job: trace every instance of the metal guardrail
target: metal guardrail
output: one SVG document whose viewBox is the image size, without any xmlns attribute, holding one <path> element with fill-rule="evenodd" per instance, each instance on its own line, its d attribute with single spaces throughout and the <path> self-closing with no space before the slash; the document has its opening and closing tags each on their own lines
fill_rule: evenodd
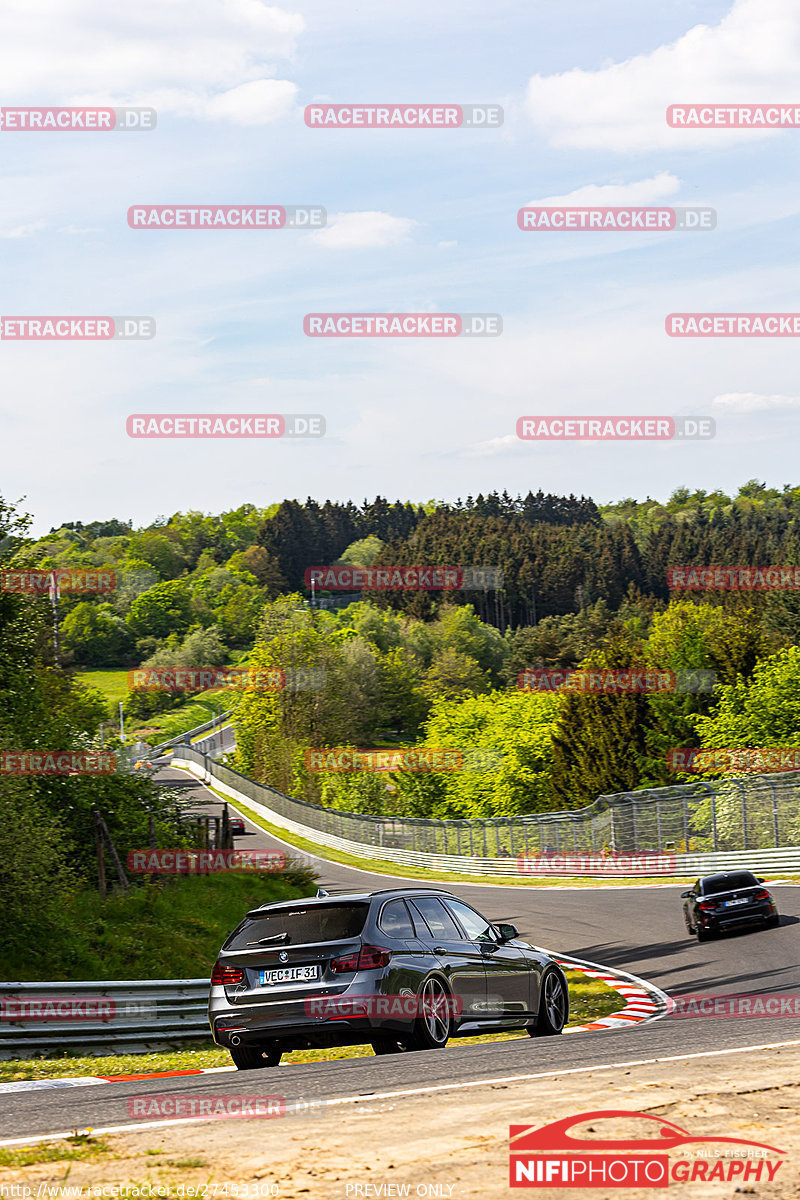
<svg viewBox="0 0 800 1200">
<path fill-rule="evenodd" d="M 229 722 L 219 726 L 215 729 L 206 733 L 195 741 L 189 743 L 195 751 L 213 756 L 230 753 L 236 748 L 235 727 Z"/>
<path fill-rule="evenodd" d="M 229 721 L 232 714 L 229 710 L 206 722 L 171 739 L 160 744 L 154 748 L 147 747 L 147 753 L 150 758 L 158 757 L 167 749 L 182 744 L 190 744 L 192 739 L 197 735 L 216 728 L 216 727 Z"/>
<path fill-rule="evenodd" d="M 85 1048 L 95 1053 L 162 1049 L 173 1043 L 210 1038 L 207 1008 L 210 979 L 177 979 L 136 981 L 24 982 L 0 983 L 0 1059 L 24 1057 L 67 1048 Z"/>
<path fill-rule="evenodd" d="M 319 845 L 332 847 L 360 857 L 466 874 L 494 874 L 519 878 L 537 875 L 690 874 L 747 865 L 755 869 L 800 870 L 800 850 L 796 833 L 800 819 L 800 776 L 703 783 L 604 797 L 582 810 L 478 820 L 435 820 L 377 817 L 338 811 L 291 798 L 203 755 L 191 747 L 179 747 L 172 764 L 183 765 L 233 799 L 251 807 L 265 819 Z M 636 870 L 625 872 L 613 862 L 619 853 L 643 858 Z M 649 867 L 643 856 L 659 854 L 664 862 Z M 554 860 L 562 859 L 566 869 L 554 870 Z"/>
</svg>

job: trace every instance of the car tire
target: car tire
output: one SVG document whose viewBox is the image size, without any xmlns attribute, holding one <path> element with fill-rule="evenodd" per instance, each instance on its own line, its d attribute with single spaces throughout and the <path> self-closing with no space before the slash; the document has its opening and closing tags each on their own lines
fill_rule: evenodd
<svg viewBox="0 0 800 1200">
<path fill-rule="evenodd" d="M 410 1037 L 404 1040 L 409 1051 L 444 1049 L 452 1031 L 451 1003 L 451 994 L 445 982 L 441 977 L 433 975 L 425 979 L 418 994 L 421 1011 L 414 1024 L 414 1030 Z"/>
<path fill-rule="evenodd" d="M 703 928 L 698 925 L 697 928 L 697 936 L 698 942 L 705 942 L 712 939 L 716 935 L 711 931 Z"/>
<path fill-rule="evenodd" d="M 695 931 L 692 925 L 688 915 L 684 911 L 684 919 L 687 932 L 688 936 L 694 936 Z"/>
<path fill-rule="evenodd" d="M 568 1009 L 568 997 L 560 975 L 554 970 L 548 968 L 542 979 L 539 1012 L 536 1024 L 525 1027 L 530 1036 L 546 1036 L 561 1035 L 566 1022 Z"/>
<path fill-rule="evenodd" d="M 233 1061 L 238 1070 L 250 1070 L 278 1066 L 282 1056 L 282 1052 L 279 1048 L 241 1045 L 236 1047 L 230 1047 L 229 1051 Z"/>
<path fill-rule="evenodd" d="M 371 1043 L 373 1051 L 376 1056 L 391 1054 L 408 1052 L 410 1048 L 408 1042 L 402 1039 L 393 1039 L 389 1037 L 374 1038 Z"/>
<path fill-rule="evenodd" d="M 780 926 L 781 921 L 780 914 L 776 913 L 770 917 L 765 919 L 764 926 L 766 928 L 775 928 Z"/>
</svg>

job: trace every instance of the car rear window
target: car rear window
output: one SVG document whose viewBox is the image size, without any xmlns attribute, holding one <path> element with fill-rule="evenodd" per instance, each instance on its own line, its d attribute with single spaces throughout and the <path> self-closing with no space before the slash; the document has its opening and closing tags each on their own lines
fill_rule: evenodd
<svg viewBox="0 0 800 1200">
<path fill-rule="evenodd" d="M 254 948 L 253 944 L 267 938 L 275 938 L 275 942 L 266 942 L 264 947 L 334 941 L 359 936 L 364 926 L 368 909 L 367 903 L 318 905 L 274 911 L 248 919 L 242 927 L 235 932 L 226 946 L 227 950 Z"/>
<path fill-rule="evenodd" d="M 731 890 L 758 886 L 758 880 L 749 872 L 731 873 L 724 878 L 706 879 L 703 884 L 703 894 L 707 895 L 725 892 Z"/>
</svg>

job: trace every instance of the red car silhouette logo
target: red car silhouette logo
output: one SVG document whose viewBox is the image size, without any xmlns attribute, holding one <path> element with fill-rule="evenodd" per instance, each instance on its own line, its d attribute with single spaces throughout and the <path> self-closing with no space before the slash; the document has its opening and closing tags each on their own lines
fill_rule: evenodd
<svg viewBox="0 0 800 1200">
<path fill-rule="evenodd" d="M 712 1142 L 760 1148 L 779 1155 L 786 1152 L 769 1145 L 744 1139 L 713 1135 L 696 1137 L 665 1119 L 629 1110 L 600 1110 L 567 1117 L 539 1128 L 529 1125 L 510 1125 L 511 1153 L 602 1150 L 609 1149 L 618 1150 L 622 1149 L 658 1151 L 663 1152 L 683 1145 Z M 573 1127 L 615 1118 L 633 1119 L 650 1123 L 654 1130 L 651 1136 L 635 1139 L 573 1137 L 569 1131 Z"/>
</svg>

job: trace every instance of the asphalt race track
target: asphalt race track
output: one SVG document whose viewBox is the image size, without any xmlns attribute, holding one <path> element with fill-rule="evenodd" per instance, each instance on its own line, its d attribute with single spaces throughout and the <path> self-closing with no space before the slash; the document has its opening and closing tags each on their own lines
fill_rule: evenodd
<svg viewBox="0 0 800 1200">
<path fill-rule="evenodd" d="M 146 1122 L 130 1120 L 126 1105 L 129 1097 L 158 1094 L 270 1093 L 285 1096 L 286 1106 L 438 1085 L 463 1085 L 473 1081 L 618 1064 L 622 1074 L 626 1063 L 800 1040 L 800 1021 L 796 1018 L 678 1019 L 669 1017 L 628 1029 L 587 1032 L 554 1039 L 529 1039 L 471 1046 L 452 1045 L 445 1051 L 285 1066 L 272 1071 L 230 1073 L 0 1093 L 0 1138 L 11 1139 L 84 1128 L 143 1127 Z M 753 993 L 800 993 L 800 887 L 777 885 L 773 889 L 782 917 L 781 928 L 729 934 L 701 945 L 685 934 L 678 886 L 574 889 L 452 884 L 446 886 L 475 905 L 487 917 L 517 924 L 521 936 L 532 943 L 642 976 L 670 995 Z M 369 891 L 392 884 L 391 878 L 320 861 L 320 883 Z M 158 777 L 190 790 L 200 804 L 220 803 L 186 773 L 166 768 Z M 286 847 L 247 822 L 251 835 L 236 843 L 241 847 Z"/>
</svg>

